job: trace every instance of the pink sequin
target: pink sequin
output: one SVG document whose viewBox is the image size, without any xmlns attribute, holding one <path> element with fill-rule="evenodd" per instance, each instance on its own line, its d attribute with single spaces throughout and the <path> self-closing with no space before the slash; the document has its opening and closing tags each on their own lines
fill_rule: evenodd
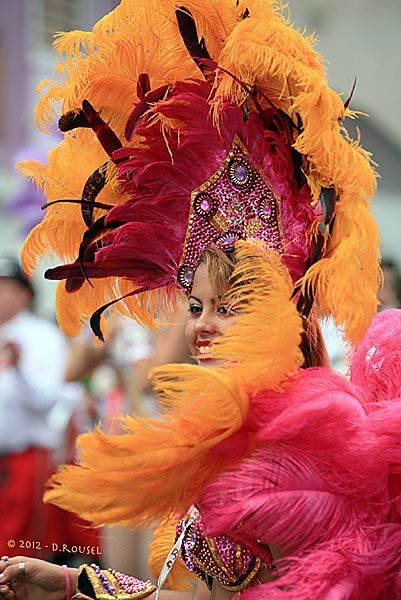
<svg viewBox="0 0 401 600">
<path fill-rule="evenodd" d="M 217 580 L 224 586 L 230 588 L 241 584 L 255 567 L 257 559 L 250 551 L 239 545 L 231 539 L 225 536 L 218 536 L 214 538 L 207 538 L 202 519 L 197 510 L 198 517 L 194 523 L 190 526 L 184 538 L 182 549 L 182 557 L 188 569 L 204 580 L 209 576 Z M 185 520 L 179 523 L 177 530 L 177 536 L 181 533 Z"/>
<path fill-rule="evenodd" d="M 149 581 L 145 582 L 142 581 L 133 576 L 129 576 L 123 573 L 114 570 L 110 570 L 116 579 L 121 589 L 126 593 L 133 594 L 146 591 L 148 588 L 149 590 L 150 583 Z"/>
</svg>

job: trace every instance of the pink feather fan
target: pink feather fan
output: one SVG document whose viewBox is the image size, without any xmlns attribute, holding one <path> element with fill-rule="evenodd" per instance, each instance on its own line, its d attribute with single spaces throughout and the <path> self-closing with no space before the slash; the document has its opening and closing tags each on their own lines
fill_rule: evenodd
<svg viewBox="0 0 401 600">
<path fill-rule="evenodd" d="M 336 488 L 325 474 L 323 464 L 318 465 L 304 453 L 288 445 L 276 445 L 255 451 L 250 459 L 243 461 L 234 473 L 225 473 L 208 487 L 200 502 L 200 506 L 208 534 L 215 535 L 223 531 L 243 546 L 249 546 L 249 541 L 257 539 L 259 544 L 269 545 L 280 557 L 276 562 L 280 579 L 242 592 L 241 600 L 260 600 L 273 597 L 288 600 L 309 600 L 313 598 L 328 600 L 374 600 L 396 598 L 395 591 L 400 589 L 399 572 L 401 565 L 401 526 L 396 523 L 381 524 L 383 515 L 370 506 L 371 499 L 345 494 Z M 385 497 L 385 486 L 381 490 Z M 387 503 L 382 499 L 383 507 Z"/>
<path fill-rule="evenodd" d="M 346 495 L 324 476 L 324 467 L 320 466 L 304 453 L 288 445 L 277 445 L 256 450 L 250 459 L 242 461 L 234 473 L 225 473 L 207 488 L 200 501 L 200 505 L 209 535 L 217 535 L 223 532 L 243 543 L 253 538 L 265 545 L 274 545 L 287 553 L 295 550 L 300 551 L 339 536 L 347 535 L 353 527 L 356 519 L 361 519 L 367 508 Z"/>
</svg>

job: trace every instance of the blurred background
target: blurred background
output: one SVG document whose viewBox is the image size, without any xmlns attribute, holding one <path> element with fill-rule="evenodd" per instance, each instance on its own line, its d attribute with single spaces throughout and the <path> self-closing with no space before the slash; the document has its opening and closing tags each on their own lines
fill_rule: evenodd
<svg viewBox="0 0 401 600">
<path fill-rule="evenodd" d="M 330 84 L 348 98 L 355 76 L 358 83 L 350 107 L 369 115 L 347 125 L 353 132 L 359 126 L 363 145 L 371 151 L 377 163 L 381 177 L 374 205 L 374 210 L 381 229 L 383 255 L 401 265 L 400 235 L 401 213 L 400 191 L 401 185 L 401 83 L 399 59 L 401 28 L 401 6 L 399 0 L 338 0 L 334 3 L 323 0 L 298 0 L 291 3 L 291 16 L 298 28 L 317 32 L 319 40 L 318 49 L 326 58 Z M 54 32 L 90 28 L 101 17 L 117 5 L 119 0 L 0 0 L 0 256 L 17 254 L 26 231 L 40 218 L 40 196 L 27 188 L 14 172 L 13 163 L 26 157 L 44 159 L 49 148 L 56 143 L 58 137 L 42 135 L 35 127 L 33 110 L 37 100 L 36 85 L 44 78 L 50 76 L 55 62 L 55 55 L 51 45 Z M 51 315 L 55 285 L 44 281 L 40 272 L 36 275 L 39 292 L 38 311 L 47 316 Z"/>
<path fill-rule="evenodd" d="M 42 549 L 26 546 L 18 552 L 22 554 L 36 550 L 61 564 L 73 560 L 62 551 L 63 542 L 77 549 L 71 554 L 104 554 L 103 560 L 120 570 L 147 578 L 146 557 L 147 540 L 125 531 L 94 533 L 61 512 L 46 513 L 41 498 L 44 482 L 57 463 L 73 460 L 75 435 L 90 428 L 100 419 L 106 424 L 121 413 L 157 414 L 147 378 L 148 368 L 168 362 L 188 361 L 179 318 L 174 331 L 167 331 L 156 339 L 137 326 L 115 322 L 110 341 L 103 347 L 94 346 L 90 332 L 86 330 L 68 346 L 54 324 L 54 300 L 56 283 L 44 281 L 43 272 L 50 263 L 40 265 L 34 279 L 34 292 L 17 265 L 4 261 L 4 257 L 17 257 L 24 238 L 42 216 L 40 208 L 45 199 L 33 186 L 19 178 L 14 170 L 15 161 L 27 159 L 46 160 L 47 151 L 58 143 L 58 132 L 42 135 L 35 125 L 33 112 L 37 101 L 36 86 L 43 78 L 51 78 L 55 60 L 52 41 L 55 32 L 91 28 L 96 21 L 119 4 L 118 0 L 0 0 L 0 287 L 0 481 L 0 513 L 8 516 L 8 533 L 0 530 L 0 555 L 8 552 L 10 538 L 41 541 Z M 364 114 L 347 125 L 354 138 L 360 136 L 364 147 L 372 152 L 381 176 L 373 209 L 381 229 L 383 255 L 386 259 L 385 282 L 381 299 L 383 306 L 397 306 L 401 301 L 394 294 L 401 262 L 400 228 L 401 222 L 401 85 L 400 70 L 401 4 L 398 0 L 292 0 L 291 18 L 299 29 L 317 33 L 319 40 L 317 48 L 326 58 L 330 84 L 347 99 L 357 77 L 351 108 Z M 336 331 L 327 331 L 326 338 L 333 367 L 340 369 L 346 368 L 345 351 Z M 36 415 L 38 426 L 33 426 L 32 415 Z"/>
<path fill-rule="evenodd" d="M 17 256 L 23 240 L 30 228 L 42 218 L 40 206 L 43 201 L 41 194 L 35 192 L 31 186 L 27 186 L 14 171 L 14 165 L 17 160 L 32 159 L 45 160 L 47 151 L 58 142 L 56 130 L 53 135 L 44 135 L 35 126 L 33 111 L 38 99 L 36 88 L 41 79 L 52 77 L 52 70 L 56 61 L 52 43 L 55 32 L 91 29 L 95 22 L 119 4 L 118 0 L 0 0 L 0 256 Z M 35 275 L 35 285 L 37 292 L 36 309 L 42 316 L 51 317 L 54 303 L 55 286 L 43 280 L 44 265 Z"/>
</svg>

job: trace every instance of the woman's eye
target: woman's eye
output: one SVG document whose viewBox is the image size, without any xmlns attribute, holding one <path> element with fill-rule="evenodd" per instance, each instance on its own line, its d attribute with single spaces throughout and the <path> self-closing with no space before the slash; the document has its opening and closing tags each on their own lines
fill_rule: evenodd
<svg viewBox="0 0 401 600">
<path fill-rule="evenodd" d="M 197 314 L 201 312 L 202 308 L 198 305 L 192 304 L 194 305 L 190 305 L 188 309 L 188 312 L 192 314 Z"/>
<path fill-rule="evenodd" d="M 227 315 L 229 314 L 229 311 L 228 306 L 224 305 L 221 305 L 218 309 L 218 311 L 220 314 Z"/>
</svg>

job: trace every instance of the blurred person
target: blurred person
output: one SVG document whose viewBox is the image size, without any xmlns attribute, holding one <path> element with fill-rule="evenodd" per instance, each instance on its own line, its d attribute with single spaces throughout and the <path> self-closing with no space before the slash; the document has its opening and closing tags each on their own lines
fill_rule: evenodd
<svg viewBox="0 0 401 600">
<path fill-rule="evenodd" d="M 51 515 L 56 513 L 42 502 L 44 484 L 53 469 L 52 451 L 63 443 L 64 423 L 79 401 L 81 389 L 75 385 L 65 385 L 62 378 L 67 349 L 66 342 L 56 326 L 38 317 L 31 312 L 35 294 L 32 282 L 27 278 L 16 260 L 9 258 L 0 258 L 0 511 L 3 518 L 0 530 L 0 552 L 5 553 L 8 543 L 15 541 L 16 547 L 26 547 L 38 556 L 48 555 L 52 549 L 45 547 L 52 528 Z"/>
<path fill-rule="evenodd" d="M 350 347 L 347 343 L 342 330 L 337 326 L 332 318 L 326 318 L 321 323 L 322 332 L 329 358 L 331 368 L 340 373 L 346 375 L 349 371 Z M 401 277 L 395 262 L 387 257 L 381 260 L 381 266 L 383 274 L 383 279 L 382 286 L 378 293 L 378 298 L 379 302 L 378 309 L 380 311 L 392 308 L 401 308 Z"/>
<path fill-rule="evenodd" d="M 383 274 L 383 279 L 382 286 L 378 294 L 378 298 L 381 304 L 379 306 L 379 310 L 384 310 L 388 308 L 401 308 L 401 277 L 399 271 L 395 262 L 388 258 L 383 258 L 381 262 L 381 266 Z"/>
<path fill-rule="evenodd" d="M 344 375 L 347 375 L 349 371 L 350 346 L 347 342 L 343 332 L 341 328 L 337 326 L 333 318 L 330 317 L 322 320 L 320 323 L 322 335 L 329 359 L 329 366 L 335 371 Z"/>
<path fill-rule="evenodd" d="M 140 414 L 148 414 L 154 412 L 153 402 L 147 394 L 149 387 L 146 376 L 147 366 L 153 353 L 152 335 L 145 329 L 135 323 L 130 324 L 121 319 L 112 320 L 110 338 L 103 344 L 96 343 L 89 328 L 85 328 L 81 334 L 72 342 L 65 370 L 65 380 L 69 382 L 73 381 L 88 380 L 89 396 L 93 395 L 91 410 L 92 416 L 95 421 L 101 419 L 107 427 L 111 427 L 113 418 L 131 411 Z"/>
<path fill-rule="evenodd" d="M 108 391 L 107 387 L 121 390 L 119 399 L 113 399 L 101 407 L 98 417 L 110 424 L 109 419 L 118 414 L 133 413 L 146 416 L 154 415 L 155 407 L 151 393 L 151 385 L 148 374 L 152 368 L 167 362 L 188 362 L 190 358 L 184 340 L 184 320 L 185 309 L 181 308 L 177 312 L 170 325 L 157 332 L 151 332 L 138 324 L 117 318 L 113 319 L 110 336 L 103 344 L 96 343 L 91 330 L 87 328 L 72 342 L 65 370 L 65 380 L 69 382 L 81 380 L 89 375 L 95 375 L 94 387 L 99 387 L 99 391 Z M 103 370 L 98 374 L 99 367 L 105 367 L 109 371 Z"/>
</svg>

